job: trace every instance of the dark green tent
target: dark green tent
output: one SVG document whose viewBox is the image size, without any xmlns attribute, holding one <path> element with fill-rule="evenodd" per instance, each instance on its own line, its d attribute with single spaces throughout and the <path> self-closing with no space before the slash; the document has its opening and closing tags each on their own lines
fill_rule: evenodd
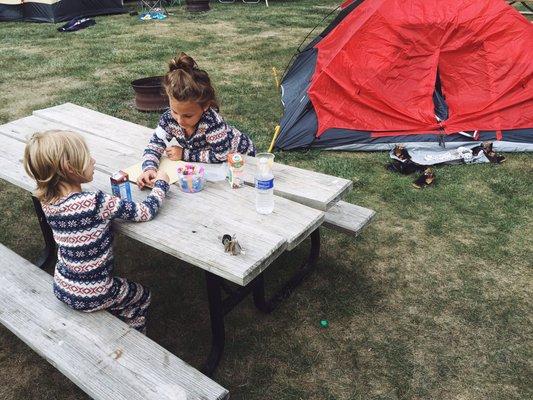
<svg viewBox="0 0 533 400">
<path fill-rule="evenodd" d="M 32 0 L 28 1 L 24 0 L 0 0 L 0 21 L 11 21 L 16 20 L 42 22 L 54 22 L 67 21 L 77 17 L 85 17 L 106 14 L 122 13 L 126 11 L 121 0 Z"/>
</svg>

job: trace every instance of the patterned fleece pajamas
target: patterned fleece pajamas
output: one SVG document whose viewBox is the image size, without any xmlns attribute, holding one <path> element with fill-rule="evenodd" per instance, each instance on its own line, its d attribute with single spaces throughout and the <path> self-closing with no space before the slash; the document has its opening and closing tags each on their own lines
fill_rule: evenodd
<svg viewBox="0 0 533 400">
<path fill-rule="evenodd" d="M 143 154 L 142 168 L 144 172 L 149 169 L 158 170 L 160 159 L 167 146 L 177 145 L 183 148 L 182 160 L 191 162 L 220 163 L 225 162 L 229 153 L 235 152 L 248 155 L 255 156 L 256 150 L 252 140 L 245 134 L 227 124 L 214 108 L 209 108 L 202 115 L 194 133 L 189 138 L 183 129 L 173 118 L 170 109 L 163 113 L 157 126 Z"/>
<path fill-rule="evenodd" d="M 140 284 L 129 281 L 123 278 L 115 277 L 114 283 L 118 288 L 117 295 L 113 298 L 113 302 L 107 310 L 132 327 L 146 334 L 146 314 L 151 301 L 151 293 L 149 289 Z"/>
<path fill-rule="evenodd" d="M 116 218 L 140 222 L 150 220 L 156 215 L 169 187 L 165 181 L 157 180 L 149 196 L 141 204 L 105 194 L 101 191 L 73 193 L 50 204 L 43 204 L 42 207 L 58 247 L 58 259 L 54 275 L 54 293 L 58 299 L 74 309 L 86 312 L 101 310 L 107 310 L 141 332 L 145 332 L 146 314 L 151 298 L 150 291 L 142 285 L 124 279 L 112 276 L 114 265 L 112 244 L 113 240 L 112 220 Z"/>
</svg>

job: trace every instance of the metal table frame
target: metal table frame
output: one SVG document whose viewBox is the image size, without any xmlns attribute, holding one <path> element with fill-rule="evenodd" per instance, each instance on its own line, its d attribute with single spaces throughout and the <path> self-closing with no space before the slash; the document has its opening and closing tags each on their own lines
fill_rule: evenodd
<svg viewBox="0 0 533 400">
<path fill-rule="evenodd" d="M 165 15 L 169 14 L 166 8 L 167 7 L 175 6 L 176 4 L 181 5 L 181 0 L 137 0 L 137 7 L 141 10 L 141 14 L 144 13 L 149 13 L 157 9 L 159 9 L 163 11 Z"/>
</svg>

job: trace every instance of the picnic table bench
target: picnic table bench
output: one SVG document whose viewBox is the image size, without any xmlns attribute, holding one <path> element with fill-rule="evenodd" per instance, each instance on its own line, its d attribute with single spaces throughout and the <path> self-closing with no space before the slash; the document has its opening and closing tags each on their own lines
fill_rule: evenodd
<svg viewBox="0 0 533 400">
<path fill-rule="evenodd" d="M 253 294 L 255 306 L 266 313 L 272 311 L 282 298 L 286 298 L 312 269 L 319 255 L 320 245 L 319 226 L 324 226 L 357 235 L 375 213 L 371 210 L 341 201 L 353 184 L 349 180 L 281 164 L 274 163 L 275 187 L 275 211 L 267 216 L 256 213 L 254 205 L 255 191 L 250 185 L 234 191 L 226 182 L 209 182 L 205 190 L 192 195 L 180 192 L 177 187 L 172 186 L 164 205 L 154 220 L 140 224 L 115 221 L 114 228 L 119 232 L 205 270 L 212 334 L 212 348 L 202 371 L 208 375 L 212 374 L 221 357 L 225 339 L 224 316 L 249 294 Z M 0 144 L 3 148 L 0 158 L 0 177 L 27 190 L 32 190 L 34 185 L 24 172 L 21 160 L 26 139 L 35 132 L 51 129 L 66 129 L 78 131 L 85 139 L 97 163 L 93 182 L 86 185 L 87 189 L 110 192 L 109 176 L 120 169 L 139 162 L 142 151 L 153 133 L 152 129 L 72 104 L 67 104 L 36 111 L 32 115 L 0 126 Z M 293 249 L 308 237 L 312 240 L 308 257 L 287 284 L 267 300 L 265 296 L 264 270 L 282 253 Z M 41 264 L 50 265 L 55 262 L 55 246 L 38 202 L 34 201 L 46 244 Z M 235 257 L 224 252 L 221 237 L 226 234 L 237 234 L 239 240 L 246 253 Z M 256 159 L 248 157 L 246 181 L 252 186 Z M 146 193 L 133 188 L 133 195 L 136 200 L 144 199 Z"/>
<path fill-rule="evenodd" d="M 107 312 L 84 314 L 73 310 L 56 300 L 51 290 L 52 277 L 4 246 L 0 245 L 0 322 L 93 398 L 99 400 L 207 400 L 220 400 L 229 398 L 227 390 L 145 336 Z"/>
</svg>

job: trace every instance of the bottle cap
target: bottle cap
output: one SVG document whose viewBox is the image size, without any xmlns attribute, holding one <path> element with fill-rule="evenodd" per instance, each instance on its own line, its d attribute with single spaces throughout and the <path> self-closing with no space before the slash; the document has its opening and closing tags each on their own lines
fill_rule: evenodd
<svg viewBox="0 0 533 400">
<path fill-rule="evenodd" d="M 243 166 L 244 164 L 244 159 L 241 154 L 237 153 L 232 153 L 228 155 L 228 163 L 231 167 L 235 168 L 239 168 Z"/>
</svg>

